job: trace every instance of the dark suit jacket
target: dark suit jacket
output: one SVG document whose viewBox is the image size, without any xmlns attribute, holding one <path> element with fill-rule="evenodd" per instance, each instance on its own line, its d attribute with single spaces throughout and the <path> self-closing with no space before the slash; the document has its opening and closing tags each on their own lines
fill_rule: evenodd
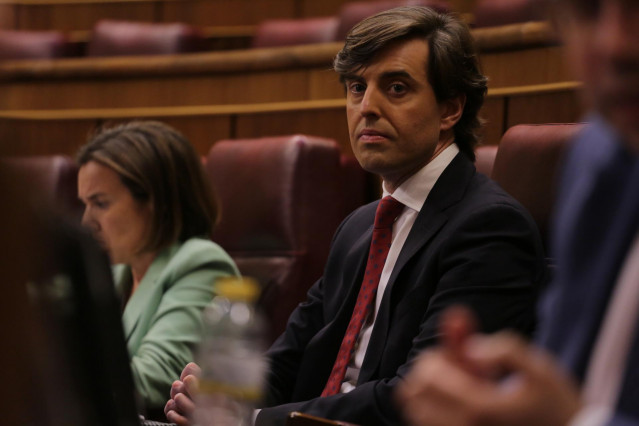
<svg viewBox="0 0 639 426">
<path fill-rule="evenodd" d="M 627 151 L 605 123 L 595 120 L 575 143 L 565 165 L 555 220 L 553 249 L 557 262 L 555 278 L 541 304 L 539 342 L 555 353 L 563 364 L 579 381 L 583 380 L 598 332 L 606 311 L 608 300 L 615 285 L 626 254 L 639 229 L 639 157 Z M 635 336 L 613 424 L 639 424 L 639 338 Z"/>
<path fill-rule="evenodd" d="M 367 425 L 400 423 L 393 401 L 393 387 L 408 370 L 410 361 L 422 350 L 436 341 L 438 316 L 444 308 L 454 304 L 467 304 L 477 312 L 483 331 L 512 328 L 529 333 L 534 325 L 534 312 L 538 290 L 545 277 L 544 253 L 536 226 L 527 212 L 493 182 L 475 171 L 473 164 L 462 154 L 458 154 L 437 181 L 419 213 L 396 263 L 383 297 L 356 388 L 351 392 L 324 398 L 319 397 L 329 375 L 350 318 L 363 276 L 370 242 L 377 202 L 361 207 L 344 220 L 336 232 L 323 277 L 309 290 L 308 299 L 291 314 L 285 333 L 270 348 L 271 371 L 268 381 L 267 407 L 257 417 L 257 425 L 282 424 L 288 412 L 296 410 L 319 416 Z"/>
</svg>

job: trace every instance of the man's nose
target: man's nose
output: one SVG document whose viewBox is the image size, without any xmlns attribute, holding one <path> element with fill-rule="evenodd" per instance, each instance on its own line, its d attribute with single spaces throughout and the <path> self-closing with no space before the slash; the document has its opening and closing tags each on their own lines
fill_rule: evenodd
<svg viewBox="0 0 639 426">
<path fill-rule="evenodd" d="M 363 116 L 380 116 L 381 94 L 379 90 L 374 87 L 369 86 L 366 89 L 363 96 L 361 104 L 361 111 L 360 111 Z"/>
</svg>

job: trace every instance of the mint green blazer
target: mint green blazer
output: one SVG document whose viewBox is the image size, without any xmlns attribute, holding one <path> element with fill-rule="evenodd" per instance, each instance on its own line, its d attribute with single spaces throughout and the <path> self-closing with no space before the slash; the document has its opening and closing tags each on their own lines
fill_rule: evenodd
<svg viewBox="0 0 639 426">
<path fill-rule="evenodd" d="M 185 365 L 194 360 L 194 350 L 201 340 L 203 330 L 202 311 L 211 301 L 214 295 L 213 284 L 216 279 L 224 276 L 239 275 L 238 270 L 230 256 L 218 245 L 207 239 L 192 238 L 182 243 L 177 243 L 161 251 L 150 266 L 135 292 L 126 304 L 122 317 L 125 337 L 130 358 L 134 382 L 146 409 L 162 408 L 168 399 L 172 382 L 178 379 Z M 117 265 L 114 269 L 114 278 L 117 289 L 124 295 L 131 286 L 132 278 L 130 269 L 127 265 Z"/>
</svg>

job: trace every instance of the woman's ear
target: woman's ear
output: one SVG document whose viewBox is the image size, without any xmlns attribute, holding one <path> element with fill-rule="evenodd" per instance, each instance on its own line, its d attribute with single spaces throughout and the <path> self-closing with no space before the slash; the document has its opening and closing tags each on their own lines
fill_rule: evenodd
<svg viewBox="0 0 639 426">
<path fill-rule="evenodd" d="M 456 123 L 460 120 L 463 112 L 466 100 L 466 96 L 462 94 L 455 97 L 441 102 L 439 106 L 440 110 L 440 131 L 446 131 L 452 129 Z"/>
</svg>

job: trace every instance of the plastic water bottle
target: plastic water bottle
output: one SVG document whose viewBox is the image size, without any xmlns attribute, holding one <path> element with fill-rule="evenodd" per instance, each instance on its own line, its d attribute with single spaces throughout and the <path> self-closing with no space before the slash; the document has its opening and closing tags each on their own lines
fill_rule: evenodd
<svg viewBox="0 0 639 426">
<path fill-rule="evenodd" d="M 196 397 L 195 423 L 199 426 L 213 425 L 220 426 L 247 426 L 252 424 L 253 410 L 262 397 L 266 364 L 264 356 L 264 322 L 261 316 L 256 312 L 254 304 L 259 294 L 259 287 L 253 279 L 236 277 L 219 279 L 214 286 L 217 294 L 210 306 L 204 310 L 205 335 L 198 353 L 198 362 L 202 370 L 199 393 Z"/>
</svg>

